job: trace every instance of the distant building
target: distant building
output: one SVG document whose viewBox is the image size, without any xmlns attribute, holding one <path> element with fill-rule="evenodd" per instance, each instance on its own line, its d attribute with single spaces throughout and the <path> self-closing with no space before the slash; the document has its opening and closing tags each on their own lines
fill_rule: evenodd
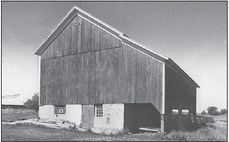
<svg viewBox="0 0 229 142">
<path fill-rule="evenodd" d="M 25 105 L 21 105 L 9 104 L 2 104 L 1 107 L 1 109 L 24 109 L 27 107 Z"/>
<path fill-rule="evenodd" d="M 64 19 L 38 48 L 34 53 L 40 56 L 40 74 L 41 80 L 39 114 L 40 118 L 53 118 L 69 120 L 87 129 L 96 128 L 127 129 L 132 132 L 137 132 L 142 127 L 152 127 L 160 129 L 162 132 L 186 127 L 187 121 L 191 122 L 190 117 L 196 115 L 196 89 L 200 86 L 193 80 L 174 62 L 171 59 L 158 54 L 152 51 L 132 40 L 127 36 L 77 7 L 74 7 Z M 188 113 L 188 119 L 183 120 L 182 112 Z"/>
</svg>

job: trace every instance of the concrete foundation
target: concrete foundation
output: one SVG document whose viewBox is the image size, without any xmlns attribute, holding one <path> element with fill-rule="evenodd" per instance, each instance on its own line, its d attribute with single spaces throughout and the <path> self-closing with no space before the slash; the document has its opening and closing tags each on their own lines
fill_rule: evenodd
<svg viewBox="0 0 229 142">
<path fill-rule="evenodd" d="M 73 122 L 77 125 L 80 125 L 81 123 L 82 108 L 82 106 L 80 105 L 66 105 L 66 117 L 65 119 L 69 121 Z"/>
<path fill-rule="evenodd" d="M 94 127 L 97 128 L 109 128 L 121 130 L 124 128 L 124 104 L 104 104 L 103 107 L 103 117 L 94 117 Z"/>
<path fill-rule="evenodd" d="M 54 110 L 54 106 L 52 105 L 45 105 L 43 106 L 39 106 L 39 117 L 42 119 L 54 119 L 55 117 Z"/>
<path fill-rule="evenodd" d="M 42 119 L 55 119 L 60 120 L 60 119 L 69 121 L 75 123 L 76 125 L 80 125 L 81 121 L 82 110 L 82 106 L 80 105 L 66 105 L 66 114 L 55 114 L 54 111 L 55 107 L 52 105 L 45 105 L 43 106 L 39 106 L 39 117 Z"/>
<path fill-rule="evenodd" d="M 82 127 L 100 132 L 105 131 L 103 132 L 109 131 L 113 132 L 121 130 L 126 129 L 133 133 L 138 132 L 140 127 L 151 127 L 160 128 L 162 127 L 161 131 L 164 132 L 164 115 L 161 115 L 157 110 L 152 104 L 102 104 L 102 116 L 97 116 L 95 112 L 95 105 L 81 105 L 77 104 L 75 105 L 71 105 L 66 105 L 66 114 L 54 114 L 55 107 L 52 105 L 45 105 L 39 107 L 39 117 L 45 119 L 58 119 L 67 120 L 71 122 L 74 122 L 77 126 L 81 125 Z"/>
</svg>

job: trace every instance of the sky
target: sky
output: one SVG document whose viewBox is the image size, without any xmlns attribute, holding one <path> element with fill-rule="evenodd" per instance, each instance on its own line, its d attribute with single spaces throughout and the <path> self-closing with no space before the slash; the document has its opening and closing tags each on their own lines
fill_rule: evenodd
<svg viewBox="0 0 229 142">
<path fill-rule="evenodd" d="M 39 65 L 38 56 L 33 53 L 36 49 L 60 22 L 70 10 L 73 6 L 77 6 L 81 8 L 101 20 L 129 36 L 130 38 L 139 42 L 155 52 L 156 52 L 172 59 L 190 76 L 201 86 L 197 90 L 197 112 L 207 109 L 208 106 L 216 106 L 220 109 L 226 108 L 227 100 L 226 68 L 227 46 L 227 34 L 226 15 L 227 11 L 225 2 L 2 2 L 2 96 L 7 95 L 20 94 L 18 98 L 5 99 L 1 100 L 3 104 L 23 104 L 27 99 L 32 97 L 34 93 L 39 92 Z"/>
</svg>

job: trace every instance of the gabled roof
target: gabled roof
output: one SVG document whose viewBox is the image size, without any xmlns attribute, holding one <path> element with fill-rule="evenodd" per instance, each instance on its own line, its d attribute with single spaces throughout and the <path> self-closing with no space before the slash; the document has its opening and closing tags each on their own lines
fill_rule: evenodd
<svg viewBox="0 0 229 142">
<path fill-rule="evenodd" d="M 38 47 L 34 53 L 34 54 L 39 55 L 41 55 L 55 39 L 61 32 L 77 15 L 81 16 L 85 18 L 96 25 L 110 33 L 121 40 L 121 42 L 131 46 L 132 47 L 156 59 L 166 64 L 167 65 L 179 74 L 186 78 L 197 87 L 199 87 L 199 85 L 190 77 L 174 62 L 169 58 L 152 51 L 141 44 L 131 39 L 121 32 L 107 24 L 88 13 L 81 9 L 75 6 L 70 10 L 70 11 L 64 18 L 56 27 L 52 32 Z"/>
</svg>

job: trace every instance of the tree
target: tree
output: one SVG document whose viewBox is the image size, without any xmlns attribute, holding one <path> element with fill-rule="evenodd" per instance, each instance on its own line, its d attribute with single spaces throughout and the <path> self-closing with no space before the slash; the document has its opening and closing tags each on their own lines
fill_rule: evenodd
<svg viewBox="0 0 229 142">
<path fill-rule="evenodd" d="M 202 115 L 206 115 L 207 114 L 205 110 L 201 112 Z"/>
<path fill-rule="evenodd" d="M 26 104 L 27 108 L 35 110 L 37 112 L 39 108 L 39 97 L 38 93 L 35 93 L 33 97 L 32 95 L 32 99 L 29 99 L 25 102 L 24 103 L 25 106 Z"/>
<path fill-rule="evenodd" d="M 208 112 L 208 114 L 213 115 L 218 115 L 219 113 L 218 112 L 218 108 L 214 106 L 211 106 L 207 108 Z"/>
<path fill-rule="evenodd" d="M 220 114 L 224 114 L 227 113 L 227 109 L 221 109 Z"/>
</svg>

